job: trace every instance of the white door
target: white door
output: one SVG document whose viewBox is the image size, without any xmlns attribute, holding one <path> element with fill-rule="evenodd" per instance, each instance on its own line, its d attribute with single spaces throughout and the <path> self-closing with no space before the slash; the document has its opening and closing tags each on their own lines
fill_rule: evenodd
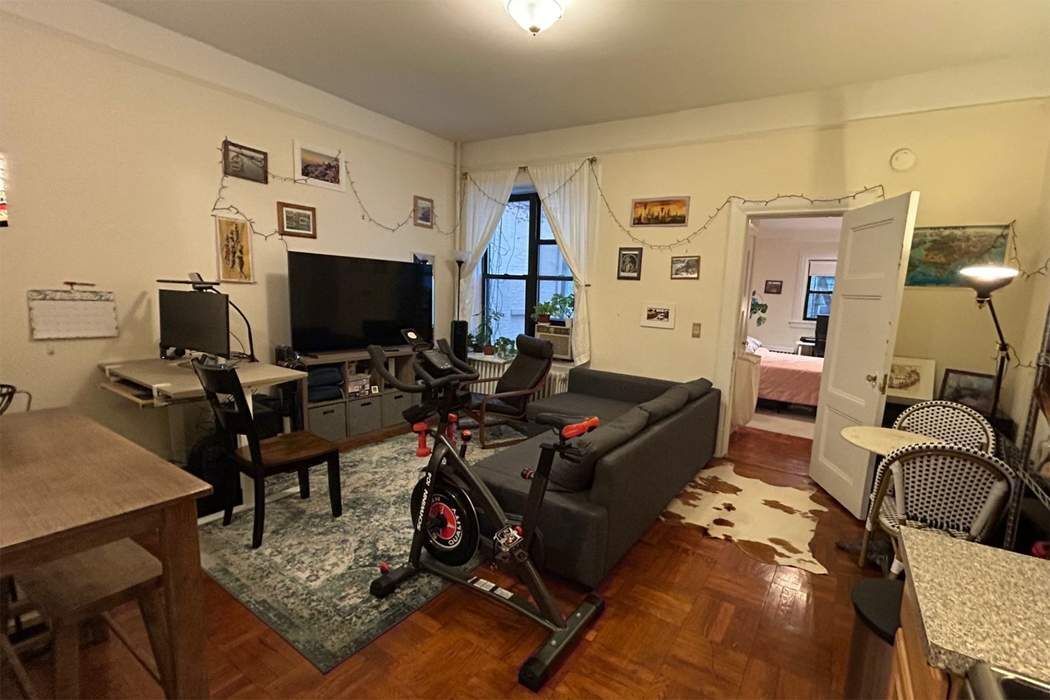
<svg viewBox="0 0 1050 700">
<path fill-rule="evenodd" d="M 810 468 L 810 476 L 857 518 L 865 517 L 875 456 L 843 440 L 840 434 L 842 428 L 854 425 L 880 425 L 885 403 L 885 384 L 892 360 L 902 293 L 919 197 L 916 191 L 843 213 L 835 286 L 833 294 Z"/>
</svg>

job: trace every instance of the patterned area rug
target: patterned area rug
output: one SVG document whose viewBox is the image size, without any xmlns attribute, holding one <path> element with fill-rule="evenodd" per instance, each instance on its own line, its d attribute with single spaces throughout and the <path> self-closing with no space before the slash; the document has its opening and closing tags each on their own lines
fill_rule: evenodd
<svg viewBox="0 0 1050 700">
<path fill-rule="evenodd" d="M 343 516 L 331 518 L 325 468 L 311 469 L 311 499 L 299 499 L 294 475 L 269 480 L 264 540 L 260 549 L 250 550 L 252 512 L 238 513 L 226 528 L 218 520 L 200 527 L 203 568 L 220 584 L 282 636 L 323 672 L 327 672 L 439 593 L 447 584 L 431 575 L 419 575 L 383 601 L 369 595 L 369 582 L 378 575 L 377 565 L 382 560 L 398 566 L 407 560 L 413 528 L 408 513 L 409 496 L 425 461 L 415 457 L 415 436 L 406 435 L 344 453 L 341 459 Z M 293 493 L 273 491 L 294 488 Z"/>
<path fill-rule="evenodd" d="M 764 562 L 792 566 L 817 574 L 827 574 L 825 567 L 817 561 L 812 552 L 811 545 L 819 515 L 827 510 L 812 499 L 816 489 L 778 486 L 736 474 L 732 463 L 723 461 L 702 470 L 669 505 L 663 517 L 699 527 L 709 536 L 734 542 L 750 555 Z"/>
</svg>

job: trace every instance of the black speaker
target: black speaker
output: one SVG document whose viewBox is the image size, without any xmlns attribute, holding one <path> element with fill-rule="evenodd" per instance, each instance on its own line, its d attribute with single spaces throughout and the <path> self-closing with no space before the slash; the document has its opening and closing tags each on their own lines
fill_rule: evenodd
<svg viewBox="0 0 1050 700">
<path fill-rule="evenodd" d="M 468 325 L 466 321 L 460 320 L 456 320 L 451 322 L 451 343 L 454 355 L 461 360 L 466 361 L 467 357 L 467 341 Z"/>
</svg>

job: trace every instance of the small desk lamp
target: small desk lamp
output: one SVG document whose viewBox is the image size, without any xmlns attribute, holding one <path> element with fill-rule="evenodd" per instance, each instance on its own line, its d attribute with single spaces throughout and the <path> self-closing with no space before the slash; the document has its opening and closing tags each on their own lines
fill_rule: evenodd
<svg viewBox="0 0 1050 700">
<path fill-rule="evenodd" d="M 1010 284 L 1019 273 L 1016 269 L 995 265 L 976 265 L 963 268 L 959 273 L 967 285 L 976 291 L 978 307 L 987 305 L 993 320 L 998 339 L 998 359 L 993 402 L 990 417 L 995 417 L 1000 397 L 1001 389 L 1009 356 L 1009 346 L 1005 340 L 991 297 L 993 292 Z"/>
</svg>

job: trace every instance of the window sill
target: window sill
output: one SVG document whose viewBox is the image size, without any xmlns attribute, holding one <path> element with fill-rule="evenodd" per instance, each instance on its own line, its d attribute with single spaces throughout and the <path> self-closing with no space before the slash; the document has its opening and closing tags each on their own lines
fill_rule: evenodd
<svg viewBox="0 0 1050 700">
<path fill-rule="evenodd" d="M 816 321 L 792 320 L 788 322 L 789 326 L 797 328 L 814 329 L 816 324 Z"/>
</svg>

